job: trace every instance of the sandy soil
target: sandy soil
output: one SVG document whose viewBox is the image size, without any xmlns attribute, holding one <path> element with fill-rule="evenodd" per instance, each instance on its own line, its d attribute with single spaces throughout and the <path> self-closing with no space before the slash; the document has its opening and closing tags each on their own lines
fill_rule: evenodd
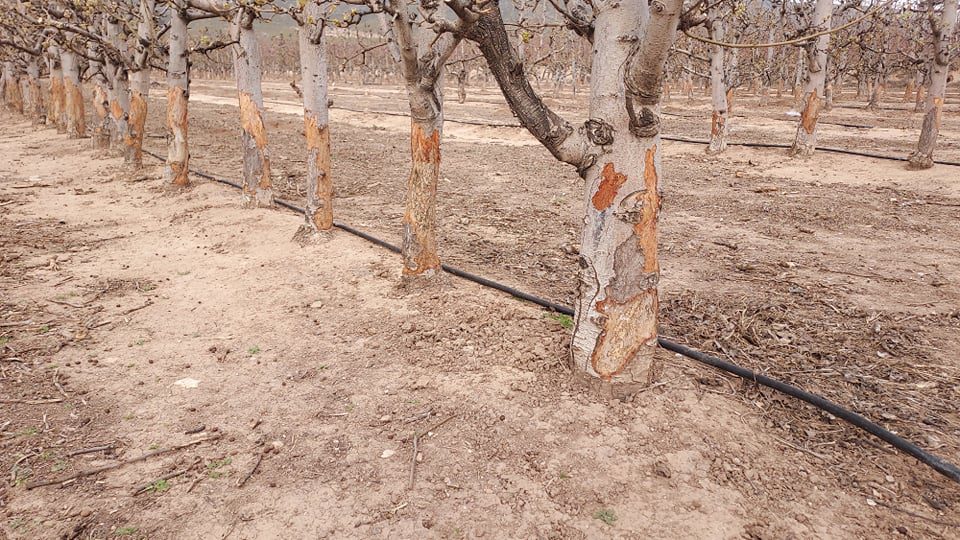
<svg viewBox="0 0 960 540">
<path fill-rule="evenodd" d="M 291 240 L 301 218 L 281 210 L 243 210 L 234 191 L 204 182 L 184 193 L 165 193 L 153 166 L 131 176 L 119 160 L 5 114 L 0 140 L 0 240 L 2 247 L 0 394 L 0 537 L 21 538 L 482 538 L 956 538 L 960 488 L 830 416 L 670 354 L 661 383 L 625 403 L 607 401 L 572 384 L 562 363 L 568 339 L 564 321 L 493 291 L 452 279 L 427 289 L 401 289 L 396 257 L 339 231 L 303 248 Z M 788 160 L 775 151 L 738 150 L 708 159 L 696 145 L 668 144 L 663 228 L 664 333 L 831 397 L 950 459 L 960 459 L 960 342 L 960 200 L 954 167 L 909 174 L 892 162 L 824 155 L 812 161 Z M 520 131 L 448 124 L 440 208 L 442 256 L 448 261 L 566 303 L 572 298 L 581 183 Z M 406 168 L 404 119 L 335 110 L 333 130 L 337 214 L 342 220 L 396 240 Z M 235 109 L 227 84 L 196 84 L 191 112 L 194 166 L 235 178 Z M 294 94 L 278 83 L 267 86 L 276 183 L 286 197 L 300 199 L 303 159 Z M 395 89 L 379 88 L 348 103 L 345 88 L 333 98 L 346 108 L 402 111 Z M 29 485 L 200 440 L 197 444 L 71 482 L 27 490 Z M 451 106 L 450 117 L 512 121 L 503 106 L 486 95 L 481 102 Z M 152 102 L 148 148 L 162 153 L 162 107 Z M 875 149 L 910 140 L 858 134 L 845 135 Z M 681 117 L 670 129 L 697 137 L 700 119 Z M 772 122 L 764 117 L 741 128 L 760 137 Z M 949 120 L 944 127 L 948 144 L 958 129 Z M 576 115 L 577 102 L 557 101 Z"/>
</svg>

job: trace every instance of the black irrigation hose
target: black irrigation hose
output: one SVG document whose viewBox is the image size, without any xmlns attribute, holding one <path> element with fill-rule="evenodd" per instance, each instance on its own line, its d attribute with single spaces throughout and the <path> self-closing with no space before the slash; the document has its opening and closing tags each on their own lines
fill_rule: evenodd
<svg viewBox="0 0 960 540">
<path fill-rule="evenodd" d="M 960 484 L 960 468 L 923 449 L 862 416 L 820 396 L 705 353 L 661 337 L 657 339 L 659 347 L 764 386 L 768 387 L 817 407 L 875 436 L 917 459 L 924 464 Z M 575 312 L 571 307 L 564 306 L 475 274 L 443 263 L 443 271 L 487 287 L 495 289 L 566 315 L 573 316 Z M 395 245 L 345 224 L 335 222 L 334 226 L 398 254 L 401 249 Z M 241 189 L 241 184 L 191 169 L 198 176 Z M 304 209 L 288 201 L 276 199 L 276 204 L 303 215 Z M 163 159 L 158 155 L 145 151 L 143 152 L 157 159 Z"/>
<path fill-rule="evenodd" d="M 838 147 L 818 146 L 815 151 L 830 152 L 871 158 L 907 162 L 910 158 L 899 156 L 889 155 L 872 152 L 853 150 Z M 759 148 L 778 148 L 789 149 L 792 145 L 781 143 L 745 142 L 727 142 L 727 146 L 739 146 Z M 688 143 L 701 144 L 709 144 L 708 140 L 697 139 L 693 138 L 676 136 L 661 136 L 662 140 Z M 960 167 L 960 162 L 947 160 L 934 160 L 935 164 Z"/>
</svg>

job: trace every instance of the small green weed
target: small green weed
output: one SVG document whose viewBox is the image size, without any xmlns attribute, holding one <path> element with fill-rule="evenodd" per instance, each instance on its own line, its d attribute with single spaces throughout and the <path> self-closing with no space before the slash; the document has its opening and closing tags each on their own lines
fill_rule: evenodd
<svg viewBox="0 0 960 540">
<path fill-rule="evenodd" d="M 606 524 L 611 526 L 617 521 L 617 517 L 613 510 L 604 508 L 596 511 L 593 516 L 594 518 L 599 520 Z"/>
<path fill-rule="evenodd" d="M 546 313 L 544 317 L 555 321 L 560 324 L 563 328 L 568 329 L 573 329 L 573 322 L 572 318 L 568 315 L 559 313 Z"/>
</svg>

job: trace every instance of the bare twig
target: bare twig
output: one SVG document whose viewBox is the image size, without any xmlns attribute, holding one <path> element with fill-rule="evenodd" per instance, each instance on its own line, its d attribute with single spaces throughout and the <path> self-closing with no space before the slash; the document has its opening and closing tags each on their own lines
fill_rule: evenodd
<svg viewBox="0 0 960 540">
<path fill-rule="evenodd" d="M 164 449 L 149 452 L 133 458 L 108 465 L 84 471 L 59 479 L 47 480 L 32 482 L 25 487 L 29 490 L 40 487 L 56 484 L 61 484 L 84 477 L 119 468 L 129 464 L 140 462 L 156 456 L 176 451 L 198 444 L 205 442 L 219 439 L 222 435 L 219 433 L 213 435 Z"/>
<path fill-rule="evenodd" d="M 159 482 L 168 480 L 185 474 L 191 470 L 202 461 L 200 458 L 196 458 L 192 463 L 185 468 L 168 473 L 148 483 L 142 485 L 134 490 L 131 495 L 136 496 L 149 490 Z"/>
<path fill-rule="evenodd" d="M 255 462 L 253 466 L 246 475 L 238 479 L 236 486 L 241 487 L 248 481 L 257 470 L 262 462 L 263 456 L 263 452 L 258 452 Z"/>
<path fill-rule="evenodd" d="M 73 451 L 66 454 L 66 457 L 71 457 L 79 455 L 111 450 L 116 447 L 113 445 L 102 445 Z"/>
</svg>

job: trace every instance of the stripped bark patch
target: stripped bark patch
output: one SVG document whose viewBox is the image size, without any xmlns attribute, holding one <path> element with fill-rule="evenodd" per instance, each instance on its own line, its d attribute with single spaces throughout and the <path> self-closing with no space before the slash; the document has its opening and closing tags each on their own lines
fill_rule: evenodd
<svg viewBox="0 0 960 540">
<path fill-rule="evenodd" d="M 591 199 L 592 204 L 595 209 L 602 212 L 611 206 L 617 195 L 619 190 L 626 182 L 628 177 L 616 171 L 613 163 L 606 163 L 603 168 L 601 174 L 601 180 L 596 192 Z"/>
<path fill-rule="evenodd" d="M 316 230 L 329 230 L 333 225 L 332 199 L 333 189 L 331 174 L 330 149 L 330 140 L 329 129 L 327 125 L 319 125 L 315 116 L 307 114 L 304 119 L 306 140 L 308 152 L 307 191 L 308 197 L 306 210 L 307 216 Z"/>
<path fill-rule="evenodd" d="M 610 299 L 597 302 L 596 310 L 603 318 L 602 329 L 591 357 L 591 366 L 600 378 L 609 382 L 617 378 L 625 378 L 624 382 L 643 382 L 644 374 L 632 374 L 628 377 L 617 377 L 629 373 L 629 367 L 638 353 L 645 349 L 653 351 L 656 344 L 658 330 L 656 317 L 650 317 L 648 313 L 656 313 L 658 309 L 658 296 L 656 287 L 642 291 L 623 302 L 617 302 Z"/>
<path fill-rule="evenodd" d="M 803 130 L 808 134 L 813 134 L 816 127 L 821 106 L 820 99 L 815 89 L 807 95 L 805 107 L 801 117 L 801 125 Z"/>
<path fill-rule="evenodd" d="M 131 97 L 128 131 L 130 135 L 127 139 L 128 160 L 139 166 L 142 161 L 142 145 L 147 115 L 147 103 L 142 94 L 134 89 L 131 93 Z"/>
<path fill-rule="evenodd" d="M 403 222 L 403 243 L 402 247 L 403 263 L 403 276 L 414 276 L 431 273 L 440 267 L 440 261 L 437 253 L 435 228 L 436 216 L 436 198 L 440 159 L 440 131 L 427 125 L 429 136 L 425 131 L 423 126 L 414 121 L 411 125 L 411 143 L 412 167 L 407 186 L 407 197 Z"/>
<path fill-rule="evenodd" d="M 188 132 L 188 103 L 185 89 L 173 85 L 167 89 L 167 124 L 172 137 L 168 152 L 166 179 L 171 185 L 181 187 L 189 185 L 188 169 L 189 165 Z"/>
<path fill-rule="evenodd" d="M 643 204 L 640 222 L 635 224 L 634 229 L 640 244 L 644 262 L 643 270 L 648 273 L 654 273 L 659 272 L 657 245 L 658 217 L 661 203 L 661 199 L 659 194 L 658 177 L 655 160 L 657 147 L 654 145 L 646 151 L 645 155 Z"/>
<path fill-rule="evenodd" d="M 259 107 L 253 100 L 251 94 L 242 91 L 239 95 L 241 128 L 253 138 L 257 147 L 261 149 L 265 148 L 267 144 L 265 129 Z"/>
</svg>

